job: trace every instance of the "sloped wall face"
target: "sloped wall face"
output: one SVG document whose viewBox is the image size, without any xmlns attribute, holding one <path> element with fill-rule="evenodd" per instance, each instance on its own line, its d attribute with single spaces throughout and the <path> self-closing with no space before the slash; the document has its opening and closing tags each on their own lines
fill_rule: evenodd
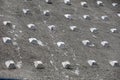
<svg viewBox="0 0 120 80">
<path fill-rule="evenodd" d="M 97 0 L 85 0 L 87 7 L 81 6 L 81 0 L 71 0 L 71 5 L 66 5 L 63 0 L 50 0 L 53 2 L 50 4 L 46 3 L 45 0 L 0 0 L 0 77 L 5 78 L 13 78 L 33 80 L 89 80 L 120 80 L 120 67 L 112 67 L 109 63 L 109 61 L 114 60 L 118 61 L 120 64 L 120 0 L 101 0 L 103 3 L 102 7 L 96 4 Z M 13 60 L 17 65 L 17 62 L 22 61 L 22 65 L 21 68 L 12 70 L 7 69 L 4 63 L 8 60 Z M 44 44 L 43 46 L 30 44 L 28 39 L 33 37 L 39 40 Z M 37 60 L 42 60 L 44 67 L 44 69 L 35 69 L 33 62 Z M 65 61 L 69 61 L 73 69 L 65 69 L 61 63 Z M 10 37 L 13 44 L 4 44 L 1 37 Z M 98 66 L 91 66 L 86 62 L 89 60 L 95 60 Z M 35 24 L 37 30 L 30 30 L 27 26 L 27 24 Z M 57 47 L 57 42 L 65 42 L 65 47 L 64 49 Z M 2 21 L 11 21 L 13 27 L 5 26 Z M 89 40 L 92 44 L 88 46 L 82 44 L 82 40 Z M 105 47 L 100 43 L 103 41 L 107 41 L 110 47 Z M 55 30 L 49 30 L 48 25 L 55 25 Z M 89 28 L 97 28 L 97 33 L 92 33 Z M 71 14 L 72 19 L 65 18 L 64 14 Z M 49 16 L 46 16 L 42 13 L 46 10 L 49 10 Z M 29 10 L 29 14 L 22 13 L 24 8 Z M 109 30 L 116 27 L 117 31 L 118 32 L 114 33 Z M 70 29 L 70 26 L 76 26 L 76 31 Z M 84 19 L 83 15 L 89 15 L 89 19 Z M 107 16 L 107 19 L 102 19 L 101 16 Z M 112 5 L 112 3 L 117 3 L 117 5 Z"/>
</svg>

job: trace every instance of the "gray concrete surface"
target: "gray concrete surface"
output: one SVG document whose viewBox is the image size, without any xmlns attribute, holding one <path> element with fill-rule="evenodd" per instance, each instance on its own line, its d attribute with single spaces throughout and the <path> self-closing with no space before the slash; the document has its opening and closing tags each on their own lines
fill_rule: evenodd
<svg viewBox="0 0 120 80">
<path fill-rule="evenodd" d="M 120 5 L 116 7 L 112 7 L 112 2 L 116 2 L 120 4 L 119 0 L 101 0 L 104 2 L 104 6 L 99 8 L 96 4 L 96 0 L 84 0 L 88 2 L 88 6 L 89 7 L 85 8 L 80 5 L 81 0 L 72 0 L 72 5 L 69 6 L 64 4 L 63 0 L 53 0 L 53 4 L 48 4 L 43 0 L 33 0 L 25 2 L 24 0 L 0 0 L 0 77 L 9 78 L 26 78 L 29 80 L 120 80 L 120 68 L 118 67 L 111 67 L 109 63 L 109 60 L 116 60 L 120 62 L 120 17 L 117 16 L 117 13 L 120 13 Z M 4 64 L 6 60 L 13 60 L 17 63 L 19 61 L 23 61 L 22 66 L 20 69 L 10 70 L 7 69 Z M 41 46 L 35 45 L 30 44 L 28 40 L 29 37 L 34 37 L 41 40 L 45 46 Z M 2 37 L 6 37 L 15 38 L 17 39 L 13 42 L 17 42 L 18 44 L 19 45 L 15 46 L 11 44 L 4 44 L 2 40 Z M 42 60 L 45 66 L 45 69 L 35 69 L 33 62 L 35 60 Z M 73 66 L 73 70 L 67 70 L 62 67 L 61 62 L 66 61 L 66 60 L 70 61 Z M 10 32 L 14 30 L 12 28 L 4 26 L 2 21 L 5 21 L 8 20 L 12 22 L 16 27 L 13 33 Z M 87 39 L 91 41 L 95 44 L 95 47 L 89 47 L 85 46 L 81 43 L 83 39 Z M 93 59 L 97 61 L 98 65 L 98 67 L 90 67 L 86 61 L 90 59 Z M 66 48 L 64 49 L 59 49 L 56 44 L 59 40 L 65 42 Z M 26 25 L 30 23 L 36 24 L 37 30 L 35 31 L 28 29 Z M 105 48 L 101 46 L 100 42 L 104 40 L 106 40 L 109 42 L 110 46 L 109 48 Z M 23 8 L 27 8 L 31 10 L 31 15 L 27 15 L 23 14 L 22 10 Z M 90 27 L 94 27 L 98 28 L 98 34 L 94 34 L 89 31 Z M 73 15 L 73 20 L 67 20 L 63 15 L 68 13 Z M 51 25 L 55 25 L 57 29 L 53 32 L 49 31 L 48 26 Z M 48 10 L 46 9 L 50 10 L 50 16 L 45 16 L 42 14 L 43 10 Z M 92 20 L 85 20 L 81 17 L 85 14 L 86 14 L 90 15 L 91 19 Z M 71 31 L 68 26 L 74 26 L 72 25 L 77 26 L 78 31 Z M 109 20 L 105 21 L 101 20 L 100 16 L 104 16 L 102 15 L 107 15 L 109 19 Z M 118 33 L 111 33 L 110 30 L 112 28 L 117 28 L 119 31 Z M 19 35 L 16 38 L 15 34 Z M 50 63 L 50 61 L 53 61 L 53 64 Z M 94 37 L 92 36 L 96 36 L 96 38 Z"/>
</svg>

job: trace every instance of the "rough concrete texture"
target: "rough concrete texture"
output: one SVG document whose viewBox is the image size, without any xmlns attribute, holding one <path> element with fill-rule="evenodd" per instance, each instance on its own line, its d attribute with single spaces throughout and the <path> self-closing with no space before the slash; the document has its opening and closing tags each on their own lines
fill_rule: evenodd
<svg viewBox="0 0 120 80">
<path fill-rule="evenodd" d="M 21 79 L 25 78 L 29 80 L 120 80 L 120 67 L 112 67 L 109 63 L 110 60 L 116 60 L 120 63 L 120 17 L 117 16 L 117 13 L 120 13 L 120 1 L 118 0 L 102 0 L 104 4 L 105 5 L 100 7 L 96 5 L 96 0 L 85 0 L 88 4 L 88 7 L 82 7 L 79 2 L 84 1 L 84 0 L 71 0 L 72 5 L 65 5 L 63 0 L 52 0 L 52 4 L 48 4 L 43 0 L 0 0 L 0 77 L 5 78 L 16 78 Z M 17 64 L 17 62 L 22 61 L 22 66 L 20 69 L 8 70 L 4 63 L 8 60 L 14 60 Z M 45 46 L 34 45 L 29 43 L 28 39 L 32 37 L 34 37 L 42 41 Z M 36 60 L 41 60 L 43 63 L 45 67 L 44 69 L 35 69 L 33 62 Z M 69 61 L 73 67 L 73 69 L 71 70 L 64 69 L 61 63 L 64 61 Z M 10 37 L 16 45 L 10 44 L 4 44 L 2 40 L 2 37 Z M 87 39 L 91 41 L 96 46 L 92 47 L 88 47 L 82 44 L 82 40 L 86 40 Z M 98 64 L 97 67 L 90 67 L 88 63 L 86 61 L 90 59 L 96 60 L 97 64 Z M 3 21 L 10 21 L 13 23 L 12 24 L 16 25 L 16 28 L 14 29 L 8 26 L 3 26 Z M 65 49 L 62 49 L 58 48 L 56 43 L 58 42 L 61 41 L 65 42 Z M 26 25 L 31 23 L 36 25 L 37 30 L 30 30 Z M 102 47 L 101 42 L 101 41 L 105 41 L 104 40 L 109 42 L 110 47 Z M 90 32 L 90 27 L 95 27 L 98 29 L 98 33 L 95 34 Z M 32 13 L 28 15 L 23 14 L 22 9 L 29 9 Z M 69 20 L 64 17 L 64 14 L 70 14 L 73 16 L 73 20 Z M 56 30 L 51 32 L 48 28 L 49 25 L 54 25 L 56 26 Z M 44 16 L 43 13 L 44 10 L 50 10 L 50 16 Z M 90 15 L 91 20 L 84 20 L 82 16 L 85 15 Z M 111 33 L 110 30 L 112 28 L 116 28 L 118 29 L 118 33 Z M 75 31 L 71 31 L 69 27 L 70 26 L 77 26 L 77 30 Z M 108 20 L 104 21 L 100 17 L 104 15 L 108 15 Z M 112 2 L 114 2 L 118 3 L 118 6 L 114 7 L 112 6 Z"/>
</svg>

